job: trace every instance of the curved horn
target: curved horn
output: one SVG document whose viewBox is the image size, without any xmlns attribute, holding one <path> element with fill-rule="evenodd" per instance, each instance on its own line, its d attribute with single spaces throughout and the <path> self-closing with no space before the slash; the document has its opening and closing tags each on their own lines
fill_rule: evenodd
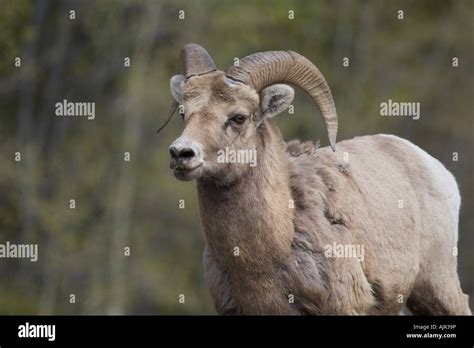
<svg viewBox="0 0 474 348">
<path fill-rule="evenodd" d="M 324 77 L 317 67 L 306 58 L 298 53 L 291 51 L 271 51 L 252 54 L 240 60 L 239 65 L 230 67 L 226 72 L 226 76 L 230 78 L 252 86 L 258 93 L 264 88 L 273 84 L 280 83 L 290 83 L 299 87 L 310 95 L 319 108 L 326 125 L 331 148 L 335 151 L 336 138 L 338 125 L 336 109 L 330 89 Z"/>
<path fill-rule="evenodd" d="M 199 45 L 190 43 L 192 44 L 186 44 L 181 51 L 181 57 L 186 78 L 191 78 L 189 77 L 205 74 L 216 70 L 216 67 L 211 57 L 205 49 Z"/>
</svg>

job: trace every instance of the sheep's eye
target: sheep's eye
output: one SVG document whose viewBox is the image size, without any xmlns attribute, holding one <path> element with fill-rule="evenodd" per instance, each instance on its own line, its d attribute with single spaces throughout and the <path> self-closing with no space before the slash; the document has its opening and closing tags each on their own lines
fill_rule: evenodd
<svg viewBox="0 0 474 348">
<path fill-rule="evenodd" d="M 179 113 L 181 117 L 181 118 L 184 122 L 185 114 L 183 113 Z"/>
<path fill-rule="evenodd" d="M 237 124 L 243 124 L 245 122 L 246 118 L 246 116 L 241 114 L 238 114 L 233 116 L 229 119 L 233 122 Z"/>
</svg>

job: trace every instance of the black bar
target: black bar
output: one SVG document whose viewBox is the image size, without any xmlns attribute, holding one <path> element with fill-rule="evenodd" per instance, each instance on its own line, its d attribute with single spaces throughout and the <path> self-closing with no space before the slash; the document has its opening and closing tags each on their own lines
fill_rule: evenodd
<svg viewBox="0 0 474 348">
<path fill-rule="evenodd" d="M 474 342 L 474 318 L 465 316 L 461 317 L 369 316 L 282 317 L 256 317 L 182 316 L 0 316 L 0 347 L 5 348 L 19 344 L 23 345 L 94 344 L 123 344 L 132 345 L 181 343 L 204 344 L 245 343 L 272 344 L 278 343 L 295 344 L 376 344 L 385 343 L 392 344 L 409 343 L 419 345 L 450 344 L 471 346 Z M 27 323 L 37 325 L 55 325 L 55 340 L 50 342 L 47 338 L 19 338 L 19 327 Z M 439 338 L 427 337 L 435 334 L 455 334 L 456 337 L 443 337 Z M 422 334 L 423 338 L 408 338 L 406 334 Z"/>
</svg>

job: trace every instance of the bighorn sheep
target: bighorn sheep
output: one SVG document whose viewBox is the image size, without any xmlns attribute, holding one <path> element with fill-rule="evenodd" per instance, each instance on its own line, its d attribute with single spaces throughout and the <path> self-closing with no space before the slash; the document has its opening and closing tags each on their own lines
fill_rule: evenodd
<svg viewBox="0 0 474 348">
<path fill-rule="evenodd" d="M 468 296 L 462 293 L 457 273 L 456 245 L 460 197 L 455 179 L 441 163 L 410 142 L 392 135 L 366 136 L 340 142 L 336 152 L 337 115 L 331 92 L 322 74 L 308 59 L 292 51 L 277 51 L 252 54 L 224 72 L 218 70 L 209 54 L 199 45 L 187 44 L 182 52 L 185 75 L 174 75 L 170 82 L 175 105 L 184 104 L 184 132 L 170 147 L 171 167 L 179 180 L 197 180 L 200 213 L 206 244 L 204 259 L 206 278 L 216 310 L 222 314 L 398 314 L 405 304 L 414 314 L 469 314 Z M 293 84 L 308 93 L 319 108 L 328 131 L 331 148 L 316 148 L 313 143 L 294 141 L 285 144 L 279 130 L 267 120 L 288 108 L 294 96 L 293 88 L 281 83 Z M 218 161 L 218 152 L 223 149 L 257 151 L 257 166 Z M 348 251 L 359 250 L 357 257 Z M 363 247 L 354 250 L 347 246 Z"/>
</svg>

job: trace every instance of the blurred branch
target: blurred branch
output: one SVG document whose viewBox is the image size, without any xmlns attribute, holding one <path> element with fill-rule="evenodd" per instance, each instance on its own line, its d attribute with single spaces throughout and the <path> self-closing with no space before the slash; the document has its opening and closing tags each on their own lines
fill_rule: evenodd
<svg viewBox="0 0 474 348">
<path fill-rule="evenodd" d="M 135 191 L 136 164 L 130 166 L 122 162 L 117 185 L 117 194 L 113 216 L 111 249 L 110 250 L 110 293 L 107 314 L 123 314 L 125 307 L 125 291 L 126 283 L 124 274 L 125 264 L 124 248 L 132 227 L 131 220 L 132 203 Z M 145 13 L 134 54 L 135 65 L 142 67 L 139 74 L 129 81 L 129 88 L 127 93 L 129 97 L 127 106 L 126 119 L 123 131 L 122 149 L 129 151 L 133 157 L 137 155 L 140 145 L 140 126 L 143 113 L 139 92 L 141 90 L 140 86 L 146 77 L 146 69 L 143 69 L 151 53 L 154 34 L 158 27 L 161 7 L 155 5 L 152 10 Z"/>
</svg>

